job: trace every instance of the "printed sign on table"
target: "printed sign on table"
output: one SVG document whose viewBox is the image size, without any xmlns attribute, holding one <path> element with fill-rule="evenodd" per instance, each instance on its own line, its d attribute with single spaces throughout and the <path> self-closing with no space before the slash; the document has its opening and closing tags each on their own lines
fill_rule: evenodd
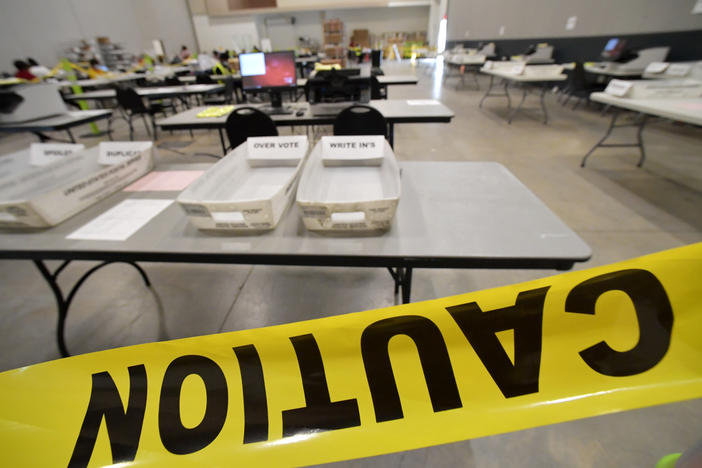
<svg viewBox="0 0 702 468">
<path fill-rule="evenodd" d="M 30 164 L 34 166 L 43 166 L 63 159 L 86 148 L 83 144 L 66 144 L 44 143 L 33 143 L 30 147 Z"/>
</svg>

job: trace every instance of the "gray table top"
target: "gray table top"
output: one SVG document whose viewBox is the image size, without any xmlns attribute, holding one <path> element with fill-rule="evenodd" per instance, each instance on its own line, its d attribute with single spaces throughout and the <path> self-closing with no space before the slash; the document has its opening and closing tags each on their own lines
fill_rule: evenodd
<svg viewBox="0 0 702 468">
<path fill-rule="evenodd" d="M 223 90 L 224 86 L 220 84 L 190 84 L 192 85 L 174 86 L 152 87 L 134 88 L 137 93 L 143 97 L 166 97 L 186 95 L 215 93 Z M 77 94 L 71 94 L 64 96 L 64 99 L 71 101 L 115 98 L 117 92 L 113 89 L 103 89 Z"/>
<path fill-rule="evenodd" d="M 455 114 L 448 107 L 437 101 L 432 104 L 428 104 L 423 100 L 372 100 L 369 105 L 379 110 L 390 123 L 449 122 Z M 224 128 L 227 116 L 201 118 L 196 115 L 209 107 L 195 107 L 172 116 L 158 120 L 156 124 L 164 129 L 201 128 Z M 271 118 L 279 125 L 315 125 L 330 124 L 334 122 L 335 116 L 316 116 L 311 114 L 308 103 L 303 102 L 291 105 L 296 110 L 302 110 L 304 115 L 298 116 L 294 113 L 285 115 L 272 115 Z M 234 107 L 243 107 L 247 105 L 240 105 Z"/>
<path fill-rule="evenodd" d="M 702 98 L 672 98 L 642 99 L 619 97 L 613 96 L 604 92 L 597 92 L 590 95 L 590 99 L 594 101 L 648 114 L 670 119 L 698 125 L 702 125 Z"/>
<path fill-rule="evenodd" d="M 516 268 L 569 268 L 574 261 L 586 261 L 591 255 L 590 248 L 504 166 L 492 162 L 402 162 L 402 195 L 391 229 L 383 234 L 366 236 L 316 234 L 306 230 L 295 202 L 290 206 L 276 229 L 262 234 L 244 235 L 207 233 L 199 231 L 189 223 L 182 209 L 175 202 L 124 242 L 70 240 L 65 237 L 122 200 L 129 198 L 149 198 L 176 199 L 178 192 L 119 192 L 49 230 L 23 232 L 0 230 L 0 258 L 29 259 L 114 259 L 138 261 L 316 265 L 415 266 L 453 268 L 490 268 L 510 266 Z M 155 170 L 207 169 L 208 164 L 162 165 Z"/>
<path fill-rule="evenodd" d="M 108 117 L 112 114 L 112 110 L 83 110 L 81 111 L 70 111 L 66 113 L 41 119 L 18 123 L 6 124 L 0 124 L 0 131 L 11 131 L 15 130 L 32 131 L 45 131 L 57 129 L 63 129 Z"/>
</svg>

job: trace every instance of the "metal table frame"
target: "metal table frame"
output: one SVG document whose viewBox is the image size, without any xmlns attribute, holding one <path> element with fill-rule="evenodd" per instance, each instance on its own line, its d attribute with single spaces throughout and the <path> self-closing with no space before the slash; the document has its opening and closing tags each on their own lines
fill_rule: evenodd
<svg viewBox="0 0 702 468">
<path fill-rule="evenodd" d="M 53 293 L 57 304 L 58 318 L 56 334 L 58 346 L 62 356 L 69 356 L 65 340 L 65 328 L 70 306 L 78 290 L 93 273 L 113 263 L 131 264 L 139 273 L 147 287 L 151 287 L 150 278 L 137 262 L 225 264 L 337 267 L 380 267 L 388 270 L 392 276 L 395 295 L 399 293 L 402 304 L 410 301 L 414 268 L 483 269 L 542 269 L 569 270 L 575 262 L 588 260 L 591 254 L 588 247 L 533 195 L 517 181 L 512 187 L 506 202 L 504 216 L 511 212 L 513 199 L 527 200 L 533 198 L 533 213 L 544 218 L 545 227 L 536 229 L 554 229 L 576 237 L 567 241 L 568 247 L 552 247 L 552 242 L 538 241 L 535 247 L 515 248 L 512 254 L 504 255 L 496 253 L 504 249 L 493 247 L 469 253 L 451 250 L 445 252 L 441 249 L 415 250 L 372 249 L 346 254 L 343 248 L 330 248 L 325 251 L 271 250 L 264 248 L 252 251 L 240 251 L 205 248 L 185 247 L 176 243 L 162 250 L 151 250 L 150 245 L 161 245 L 158 240 L 139 248 L 140 239 L 134 239 L 135 245 L 97 242 L 89 248 L 77 248 L 73 243 L 63 244 L 64 235 L 118 203 L 123 199 L 141 197 L 134 194 L 120 192 L 92 207 L 56 228 L 56 246 L 52 248 L 51 240 L 36 239 L 33 243 L 25 238 L 13 238 L 10 244 L 0 243 L 0 259 L 32 260 Z M 186 215 L 176 206 L 171 206 L 177 213 L 166 214 L 162 225 L 149 223 L 142 229 L 155 228 L 152 239 L 158 239 L 169 234 L 168 229 L 192 229 L 185 219 Z M 60 275 L 72 261 L 100 261 L 86 270 L 72 286 L 62 289 L 58 281 Z M 425 170 L 415 162 L 403 164 L 405 177 L 414 177 L 414 189 L 405 193 L 408 201 L 419 197 L 418 187 L 423 186 Z M 285 218 L 271 235 L 295 232 L 299 217 L 291 207 Z M 52 271 L 45 263 L 55 259 L 62 262 Z M 181 170 L 183 165 L 166 165 L 159 169 Z M 432 163 L 432 170 L 440 174 L 447 174 L 444 169 L 438 168 Z M 414 223 L 410 222 L 395 226 L 413 229 Z M 443 177 L 452 180 L 459 175 L 454 171 Z M 506 171 L 507 180 L 513 180 L 513 176 L 503 168 L 498 171 Z M 449 187 L 441 186 L 442 192 L 453 193 Z M 216 238 L 205 236 L 203 242 L 207 243 Z M 27 236 L 13 231 L 9 236 Z M 405 216 L 416 208 L 405 208 Z M 529 216 L 527 223 L 532 224 L 535 218 Z M 407 169 L 408 164 L 414 167 L 410 173 Z M 159 197 L 173 198 L 168 193 Z M 334 240 L 324 242 L 333 246 Z M 436 206 L 430 203 L 424 209 Z"/>
<path fill-rule="evenodd" d="M 25 122 L 14 124 L 0 124 L 0 132 L 15 133 L 22 133 L 27 132 L 32 133 L 38 137 L 40 142 L 53 141 L 65 142 L 67 141 L 46 135 L 44 132 L 51 131 L 66 131 L 69 143 L 76 143 L 76 139 L 72 133 L 71 128 L 90 123 L 104 119 L 108 119 L 108 127 L 106 133 L 111 140 L 111 132 L 112 112 L 106 110 L 104 114 L 97 114 L 86 116 L 76 120 L 57 124 L 41 123 L 54 118 L 39 119 L 33 122 Z M 82 111 L 73 111 L 73 113 Z"/>
<path fill-rule="evenodd" d="M 517 113 L 522 110 L 525 100 L 531 89 L 535 88 L 539 88 L 539 97 L 541 110 L 543 114 L 543 123 L 548 124 L 548 115 L 545 103 L 545 95 L 549 87 L 549 82 L 515 82 L 521 85 L 523 92 L 522 97 L 517 107 L 511 111 L 508 117 L 508 123 L 510 124 Z M 490 81 L 489 86 L 485 94 L 482 98 L 479 104 L 479 108 L 482 108 L 484 100 L 489 97 L 506 97 L 508 101 L 508 110 L 511 109 L 511 98 L 509 94 L 508 88 L 510 84 L 510 80 L 503 78 L 501 84 L 504 89 L 504 93 L 490 93 L 495 86 L 494 82 L 495 75 L 490 75 Z"/>
<path fill-rule="evenodd" d="M 580 167 L 585 167 L 587 159 L 597 148 L 604 147 L 638 147 L 640 152 L 640 158 L 636 166 L 641 168 L 645 160 L 645 151 L 642 137 L 642 133 L 649 117 L 643 113 L 639 113 L 633 122 L 616 124 L 616 123 L 622 112 L 621 108 L 616 108 L 613 112 L 612 118 L 609 126 L 604 136 L 586 153 L 581 162 Z M 604 143 L 611 135 L 614 129 L 624 127 L 637 127 L 636 138 L 636 142 L 630 143 Z"/>
</svg>

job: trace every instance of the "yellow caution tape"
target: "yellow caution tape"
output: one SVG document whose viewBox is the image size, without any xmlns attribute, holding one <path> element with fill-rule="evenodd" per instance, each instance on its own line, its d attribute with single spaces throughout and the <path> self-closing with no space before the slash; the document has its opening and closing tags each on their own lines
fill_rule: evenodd
<svg viewBox="0 0 702 468">
<path fill-rule="evenodd" d="M 454 297 L 279 326 L 121 348 L 44 363 L 0 374 L 0 443 L 4 466 L 189 466 L 284 466 L 312 464 L 393 452 L 702 396 L 702 243 L 607 266 Z"/>
</svg>

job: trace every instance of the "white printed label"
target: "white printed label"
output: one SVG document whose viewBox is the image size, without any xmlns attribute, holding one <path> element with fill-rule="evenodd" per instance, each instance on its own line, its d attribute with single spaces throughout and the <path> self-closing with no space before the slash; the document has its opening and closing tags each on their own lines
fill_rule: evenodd
<svg viewBox="0 0 702 468">
<path fill-rule="evenodd" d="M 526 66 L 526 64 L 522 62 L 522 63 L 517 64 L 512 67 L 511 72 L 513 74 L 520 75 L 524 73 Z"/>
<path fill-rule="evenodd" d="M 73 154 L 83 150 L 85 146 L 81 144 L 57 144 L 33 143 L 30 147 L 30 164 L 33 166 L 42 166 L 64 159 Z"/>
<path fill-rule="evenodd" d="M 308 148 L 308 138 L 302 134 L 295 136 L 265 137 L 249 137 L 247 140 L 247 155 L 248 159 L 259 160 L 293 160 L 295 163 L 304 157 Z"/>
<path fill-rule="evenodd" d="M 326 136 L 322 137 L 323 153 L 323 159 L 346 160 L 350 161 L 359 160 L 367 161 L 373 159 L 382 159 L 384 151 L 384 137 L 380 135 L 373 135 L 369 136 Z"/>
<path fill-rule="evenodd" d="M 624 97 L 629 91 L 632 87 L 633 83 L 628 81 L 613 79 L 609 83 L 605 91 L 608 94 L 619 97 Z"/>
<path fill-rule="evenodd" d="M 433 105 L 438 105 L 442 104 L 439 101 L 431 99 L 417 99 L 415 100 L 407 100 L 407 104 L 411 106 Z"/>
<path fill-rule="evenodd" d="M 680 63 L 676 64 L 670 64 L 667 70 L 667 74 L 673 76 L 686 76 L 690 72 L 691 66 L 688 64 L 683 64 Z"/>
<path fill-rule="evenodd" d="M 669 64 L 666 62 L 652 62 L 647 65 L 645 69 L 645 73 L 649 73 L 654 74 L 662 73 L 668 68 Z"/>
<path fill-rule="evenodd" d="M 145 151 L 150 151 L 152 148 L 152 142 L 101 142 L 99 145 L 99 151 L 98 162 L 103 165 L 112 165 L 121 163 L 134 157 Z"/>
</svg>

